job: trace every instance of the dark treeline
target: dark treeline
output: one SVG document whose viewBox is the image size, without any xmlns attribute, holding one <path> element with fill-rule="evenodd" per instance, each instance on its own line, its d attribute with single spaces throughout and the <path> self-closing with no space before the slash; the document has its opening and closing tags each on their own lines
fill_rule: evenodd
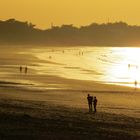
<svg viewBox="0 0 140 140">
<path fill-rule="evenodd" d="M 38 29 L 31 23 L 18 21 L 14 19 L 10 19 L 5 21 L 0 21 L 0 44 L 4 44 L 9 45 L 13 44 L 13 45 L 17 44 L 23 45 L 21 44 L 32 45 L 67 45 L 71 46 L 75 45 L 92 46 L 139 46 L 140 44 L 140 26 L 135 26 L 129 25 L 123 22 L 110 23 L 102 24 L 93 23 L 87 26 L 75 27 L 72 25 L 53 26 L 49 29 L 44 30 Z"/>
</svg>

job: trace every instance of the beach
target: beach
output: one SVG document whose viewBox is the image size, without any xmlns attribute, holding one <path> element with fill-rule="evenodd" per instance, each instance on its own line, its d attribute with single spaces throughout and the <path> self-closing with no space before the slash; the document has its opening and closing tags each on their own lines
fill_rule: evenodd
<svg viewBox="0 0 140 140">
<path fill-rule="evenodd" d="M 87 139 L 104 140 L 108 139 L 113 140 L 140 140 L 140 91 L 139 87 L 129 86 L 102 82 L 94 79 L 100 76 L 96 71 L 92 71 L 92 75 L 93 79 L 88 79 L 91 75 L 91 69 L 88 73 L 85 80 L 78 78 L 79 69 L 71 64 L 63 67 L 62 63 L 55 61 L 54 56 L 61 59 L 62 52 L 63 48 L 56 50 L 49 49 L 49 54 L 45 57 L 48 59 L 44 60 L 37 55 L 32 55 L 31 50 L 34 48 L 10 48 L 8 52 L 4 47 L 1 48 L 0 63 L 1 67 L 0 72 L 0 139 L 47 139 L 51 140 L 68 139 L 83 140 Z M 97 113 L 88 113 L 87 94 L 90 94 L 97 97 L 98 101 L 97 108 Z M 77 54 L 71 59 L 86 59 L 77 57 Z M 63 75 L 62 68 L 67 69 L 65 75 Z M 26 74 L 24 70 L 27 65 L 28 71 Z M 19 66 L 22 66 L 22 72 L 20 72 Z M 48 57 L 53 53 L 52 58 Z M 71 72 L 71 77 L 67 76 Z M 71 54 L 67 55 L 71 57 Z M 76 53 L 80 50 L 76 51 Z"/>
<path fill-rule="evenodd" d="M 82 90 L 74 90 L 73 87 L 67 89 L 51 89 L 47 90 L 26 88 L 14 86 L 9 86 L 3 83 L 3 84 L 0 88 L 0 139 L 18 139 L 36 139 L 61 140 L 59 139 L 70 140 L 72 139 L 77 140 L 83 140 L 87 139 L 104 140 L 108 139 L 111 140 L 140 140 L 140 127 L 139 108 L 133 108 L 135 104 L 132 105 L 125 108 L 125 104 L 120 104 L 118 100 L 111 101 L 112 97 L 116 98 L 121 96 L 125 100 L 128 102 L 129 100 L 125 99 L 125 94 L 131 94 L 133 93 L 131 88 L 119 87 L 109 85 L 105 85 L 94 83 L 94 89 L 97 88 L 96 91 L 91 89 L 86 91 Z M 88 110 L 87 98 L 87 93 L 94 95 L 98 98 L 97 113 L 89 113 Z M 74 85 L 78 81 L 72 80 Z M 47 77 L 54 80 L 54 77 Z M 140 91 L 137 91 L 138 96 L 139 95 Z M 119 94 L 124 94 L 124 97 Z M 79 85 L 83 86 L 82 83 Z M 59 81 L 62 79 L 60 77 Z M 105 98 L 107 94 L 107 99 Z M 111 105 L 114 104 L 114 106 Z"/>
</svg>

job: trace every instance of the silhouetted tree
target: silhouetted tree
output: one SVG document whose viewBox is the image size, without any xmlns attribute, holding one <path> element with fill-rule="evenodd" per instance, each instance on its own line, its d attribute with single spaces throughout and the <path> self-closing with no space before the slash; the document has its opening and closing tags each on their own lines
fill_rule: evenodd
<svg viewBox="0 0 140 140">
<path fill-rule="evenodd" d="M 14 20 L 16 19 L 9 19 L 5 21 L 0 21 L 0 44 L 32 44 L 53 45 L 87 45 L 114 46 L 129 46 L 133 45 L 135 46 L 139 46 L 140 42 L 140 26 L 131 26 L 123 22 L 107 23 L 100 24 L 96 23 L 92 23 L 92 24 L 86 26 L 82 26 L 79 28 L 72 25 L 72 24 L 68 25 L 56 26 L 52 26 L 52 28 L 44 30 L 38 29 L 37 29 L 35 25 L 26 21 L 25 22 Z"/>
</svg>

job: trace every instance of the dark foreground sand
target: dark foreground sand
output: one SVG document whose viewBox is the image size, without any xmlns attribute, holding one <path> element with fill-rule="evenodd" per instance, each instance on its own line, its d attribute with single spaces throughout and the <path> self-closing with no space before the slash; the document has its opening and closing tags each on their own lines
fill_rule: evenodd
<svg viewBox="0 0 140 140">
<path fill-rule="evenodd" d="M 128 117 L 126 116 L 106 113 L 100 112 L 89 114 L 87 109 L 78 109 L 61 106 L 49 104 L 45 103 L 41 101 L 34 101 L 16 100 L 10 99 L 6 98 L 1 98 L 0 103 L 0 140 L 14 139 L 19 140 L 36 140 L 34 139 L 41 140 L 90 140 L 88 139 L 97 140 L 140 140 L 140 119 Z"/>
</svg>

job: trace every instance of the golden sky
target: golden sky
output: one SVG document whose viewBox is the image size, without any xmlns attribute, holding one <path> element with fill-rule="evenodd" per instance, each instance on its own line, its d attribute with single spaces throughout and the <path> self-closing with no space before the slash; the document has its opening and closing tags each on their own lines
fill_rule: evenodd
<svg viewBox="0 0 140 140">
<path fill-rule="evenodd" d="M 125 21 L 130 24 L 135 24 L 140 25 L 140 0 L 0 0 L 0 18 L 1 20 L 5 20 L 11 18 L 15 18 L 19 20 L 26 21 L 30 21 L 35 24 L 40 28 L 46 28 L 50 27 L 52 21 L 54 25 L 71 24 L 73 24 L 77 26 L 91 24 L 89 23 L 96 22 L 100 23 L 109 21 L 108 20 L 108 18 L 110 22 L 121 21 L 119 20 Z"/>
</svg>

